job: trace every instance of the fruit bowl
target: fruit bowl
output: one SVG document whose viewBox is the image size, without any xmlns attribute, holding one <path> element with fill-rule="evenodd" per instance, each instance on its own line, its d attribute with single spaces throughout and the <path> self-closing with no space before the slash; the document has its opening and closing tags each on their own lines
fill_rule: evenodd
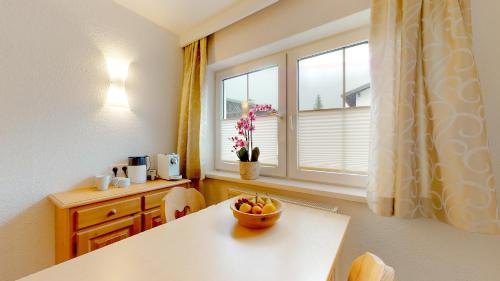
<svg viewBox="0 0 500 281">
<path fill-rule="evenodd" d="M 274 211 L 267 213 L 262 213 L 258 214 L 246 212 L 241 211 L 236 208 L 237 203 L 240 198 L 237 198 L 231 205 L 230 207 L 233 213 L 233 215 L 237 220 L 240 225 L 247 228 L 257 229 L 266 228 L 272 226 L 280 218 L 282 211 L 282 202 L 276 199 L 272 199 L 268 198 L 266 205 L 271 202 L 275 209 Z"/>
</svg>

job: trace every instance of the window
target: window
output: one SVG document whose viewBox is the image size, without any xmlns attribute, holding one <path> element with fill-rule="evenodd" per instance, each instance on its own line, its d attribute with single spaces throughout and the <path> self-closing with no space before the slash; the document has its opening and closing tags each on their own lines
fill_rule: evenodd
<svg viewBox="0 0 500 281">
<path fill-rule="evenodd" d="M 232 149 L 233 142 L 228 139 L 236 135 L 235 124 L 245 111 L 245 106 L 250 108 L 257 104 L 271 104 L 278 114 L 258 113 L 258 117 L 255 123 L 256 129 L 253 137 L 255 145 L 259 147 L 261 152 L 259 160 L 262 164 L 262 174 L 284 176 L 286 172 L 286 164 L 283 158 L 286 156 L 285 119 L 280 117 L 285 115 L 286 102 L 285 95 L 285 57 L 280 55 L 218 73 L 217 78 L 218 92 L 221 104 L 218 122 L 218 139 L 217 168 L 228 170 L 237 170 L 238 159 Z"/>
<path fill-rule="evenodd" d="M 341 36 L 324 40 L 294 49 L 282 54 L 287 63 L 264 60 L 219 73 L 217 78 L 220 110 L 220 125 L 216 169 L 236 170 L 237 157 L 231 151 L 231 142 L 227 139 L 235 134 L 234 123 L 243 113 L 242 106 L 246 100 L 250 104 L 270 103 L 280 112 L 279 116 L 261 116 L 258 120 L 258 127 L 255 139 L 261 150 L 261 163 L 270 168 L 261 174 L 286 176 L 290 178 L 355 186 L 365 186 L 368 167 L 368 154 L 370 123 L 370 111 L 371 93 L 369 71 L 369 57 L 368 42 L 364 41 L 367 36 L 367 31 L 363 29 Z"/>
<path fill-rule="evenodd" d="M 224 118 L 222 121 L 222 131 L 223 147 L 222 160 L 229 161 L 238 161 L 236 154 L 231 152 L 232 142 L 228 139 L 236 134 L 234 127 L 236 121 L 242 116 L 243 112 L 242 104 L 247 102 L 250 109 L 257 104 L 271 104 L 275 110 L 279 110 L 278 99 L 278 66 L 272 66 L 268 68 L 225 79 L 222 82 L 222 90 L 224 109 Z M 259 129 L 255 131 L 254 137 L 255 145 L 261 149 L 262 158 L 260 158 L 260 162 L 265 165 L 274 166 L 278 166 L 278 117 L 260 113 L 254 125 Z"/>
<path fill-rule="evenodd" d="M 305 170 L 340 171 L 358 173 L 367 172 L 368 148 L 370 88 L 368 61 L 368 43 L 357 45 L 339 49 L 298 60 L 298 109 L 297 128 L 298 150 L 298 167 Z"/>
</svg>

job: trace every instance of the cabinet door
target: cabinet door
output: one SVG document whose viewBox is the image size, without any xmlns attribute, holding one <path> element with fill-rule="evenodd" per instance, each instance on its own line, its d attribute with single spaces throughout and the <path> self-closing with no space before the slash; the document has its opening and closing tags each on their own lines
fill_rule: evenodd
<svg viewBox="0 0 500 281">
<path fill-rule="evenodd" d="M 140 215 L 131 216 L 119 219 L 77 232 L 76 237 L 76 256 L 78 256 L 103 247 L 127 238 L 140 232 L 141 230 L 141 219 Z"/>
<path fill-rule="evenodd" d="M 144 212 L 142 216 L 143 216 L 143 230 L 145 231 L 160 225 L 164 223 L 162 221 L 160 208 L 156 208 L 149 211 Z"/>
</svg>

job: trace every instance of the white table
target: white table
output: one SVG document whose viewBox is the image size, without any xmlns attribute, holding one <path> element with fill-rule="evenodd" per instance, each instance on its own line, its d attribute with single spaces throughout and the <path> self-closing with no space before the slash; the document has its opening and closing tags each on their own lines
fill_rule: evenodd
<svg viewBox="0 0 500 281">
<path fill-rule="evenodd" d="M 232 200 L 227 200 L 211 207 L 98 250 L 49 268 L 21 279 L 25 281 L 43 280 L 48 281 L 115 281 L 149 280 L 168 281 L 199 281 L 203 280 L 224 281 L 266 281 L 283 280 L 312 281 L 327 280 L 332 270 L 349 223 L 350 217 L 316 209 L 285 203 L 281 219 L 272 227 L 264 230 L 249 230 L 238 225 L 229 208 Z"/>
</svg>

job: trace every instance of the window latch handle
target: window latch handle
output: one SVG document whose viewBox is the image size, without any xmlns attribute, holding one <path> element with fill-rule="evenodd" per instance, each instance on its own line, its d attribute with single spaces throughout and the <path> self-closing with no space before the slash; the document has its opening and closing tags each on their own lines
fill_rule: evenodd
<svg viewBox="0 0 500 281">
<path fill-rule="evenodd" d="M 289 126 L 291 130 L 295 130 L 294 121 L 294 115 L 290 114 L 289 117 Z"/>
</svg>

